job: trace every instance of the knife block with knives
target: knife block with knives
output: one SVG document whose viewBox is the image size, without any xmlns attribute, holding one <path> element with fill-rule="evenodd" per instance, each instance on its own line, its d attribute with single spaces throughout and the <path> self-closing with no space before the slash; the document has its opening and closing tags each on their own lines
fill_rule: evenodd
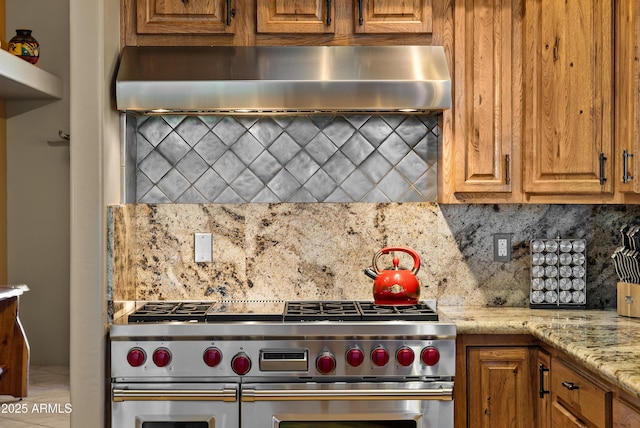
<svg viewBox="0 0 640 428">
<path fill-rule="evenodd" d="M 629 317 L 640 317 L 640 226 L 631 226 L 626 224 L 621 227 L 620 231 L 622 240 L 622 245 L 616 248 L 612 256 L 614 266 L 619 279 L 617 286 L 617 314 Z"/>
</svg>

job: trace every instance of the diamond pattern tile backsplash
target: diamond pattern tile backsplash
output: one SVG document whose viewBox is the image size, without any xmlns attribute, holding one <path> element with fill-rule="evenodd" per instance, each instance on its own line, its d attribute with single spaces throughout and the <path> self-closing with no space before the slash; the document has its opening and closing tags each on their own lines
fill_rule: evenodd
<svg viewBox="0 0 640 428">
<path fill-rule="evenodd" d="M 437 147 L 440 131 L 437 115 L 321 115 L 299 116 L 186 116 L 138 116 L 131 126 L 136 126 L 135 151 L 136 155 L 135 200 L 140 203 L 222 203 L 331 202 L 435 202 L 437 187 Z"/>
</svg>

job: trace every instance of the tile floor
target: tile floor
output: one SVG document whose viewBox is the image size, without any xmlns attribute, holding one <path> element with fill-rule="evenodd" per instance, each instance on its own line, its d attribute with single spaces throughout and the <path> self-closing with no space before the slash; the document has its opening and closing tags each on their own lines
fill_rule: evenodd
<svg viewBox="0 0 640 428">
<path fill-rule="evenodd" d="M 69 368 L 53 366 L 31 366 L 29 383 L 28 396 L 21 400 L 16 399 L 10 396 L 0 396 L 0 427 L 5 428 L 69 428 L 71 407 L 69 389 Z"/>
</svg>

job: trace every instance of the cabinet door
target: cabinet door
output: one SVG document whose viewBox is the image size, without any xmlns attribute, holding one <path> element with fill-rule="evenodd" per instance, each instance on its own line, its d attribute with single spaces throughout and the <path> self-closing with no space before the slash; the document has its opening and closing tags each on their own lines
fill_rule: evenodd
<svg viewBox="0 0 640 428">
<path fill-rule="evenodd" d="M 640 193 L 640 61 L 640 42 L 640 3 L 636 0 L 619 0 L 616 17 L 616 38 L 615 42 L 616 74 L 615 82 L 616 88 L 616 119 L 615 123 L 616 131 L 616 188 L 622 192 Z"/>
<path fill-rule="evenodd" d="M 330 0 L 257 0 L 257 33 L 333 33 L 335 30 L 334 20 L 335 14 L 335 9 L 334 2 Z"/>
<path fill-rule="evenodd" d="M 513 172 L 520 164 L 518 157 L 521 134 L 522 95 L 521 32 L 523 8 L 521 0 L 464 0 L 461 7 L 455 8 L 455 57 L 454 88 L 455 94 L 453 151 L 452 168 L 455 172 L 454 193 L 479 192 L 512 192 L 513 185 L 520 186 L 519 176 Z"/>
<path fill-rule="evenodd" d="M 613 60 L 612 56 L 613 38 L 612 20 L 614 7 L 611 0 L 527 0 L 525 36 L 525 87 L 526 94 L 525 149 L 523 165 L 525 191 L 531 193 L 554 194 L 609 194 L 613 192 L 612 123 L 613 80 L 612 76 Z"/>
<path fill-rule="evenodd" d="M 432 33 L 432 0 L 408 0 L 404 1 L 392 0 L 355 0 L 355 33 Z"/>
<path fill-rule="evenodd" d="M 136 30 L 138 34 L 229 34 L 234 32 L 233 18 L 235 11 L 233 7 L 234 0 L 136 0 L 137 10 Z"/>
<path fill-rule="evenodd" d="M 533 427 L 534 423 L 532 403 L 533 403 L 530 375 L 529 349 L 524 347 L 488 347 L 484 348 L 469 348 L 467 356 L 468 400 L 468 420 L 473 423 L 469 426 L 484 428 L 510 428 Z"/>
<path fill-rule="evenodd" d="M 536 402 L 536 423 L 537 428 L 551 428 L 551 407 L 552 399 L 550 391 L 551 385 L 550 375 L 551 365 L 551 358 L 549 354 L 541 350 L 536 350 L 536 357 L 537 359 L 536 364 L 537 390 L 537 394 L 535 398 Z"/>
</svg>

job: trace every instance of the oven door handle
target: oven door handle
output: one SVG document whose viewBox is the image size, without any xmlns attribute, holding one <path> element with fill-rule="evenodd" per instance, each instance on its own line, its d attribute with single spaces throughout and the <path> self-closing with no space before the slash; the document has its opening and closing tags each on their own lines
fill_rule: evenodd
<svg viewBox="0 0 640 428">
<path fill-rule="evenodd" d="M 227 388 L 216 390 L 182 389 L 169 389 L 165 390 L 147 389 L 120 389 L 114 388 L 112 393 L 114 402 L 137 401 L 211 401 L 236 402 L 238 398 L 236 389 L 232 388 Z"/>
<path fill-rule="evenodd" d="M 369 389 L 347 390 L 317 390 L 295 389 L 271 389 L 257 390 L 250 388 L 246 388 L 242 390 L 241 397 L 241 402 L 270 401 L 375 401 L 398 400 L 428 400 L 451 401 L 453 398 L 453 388 L 404 389 Z"/>
</svg>

